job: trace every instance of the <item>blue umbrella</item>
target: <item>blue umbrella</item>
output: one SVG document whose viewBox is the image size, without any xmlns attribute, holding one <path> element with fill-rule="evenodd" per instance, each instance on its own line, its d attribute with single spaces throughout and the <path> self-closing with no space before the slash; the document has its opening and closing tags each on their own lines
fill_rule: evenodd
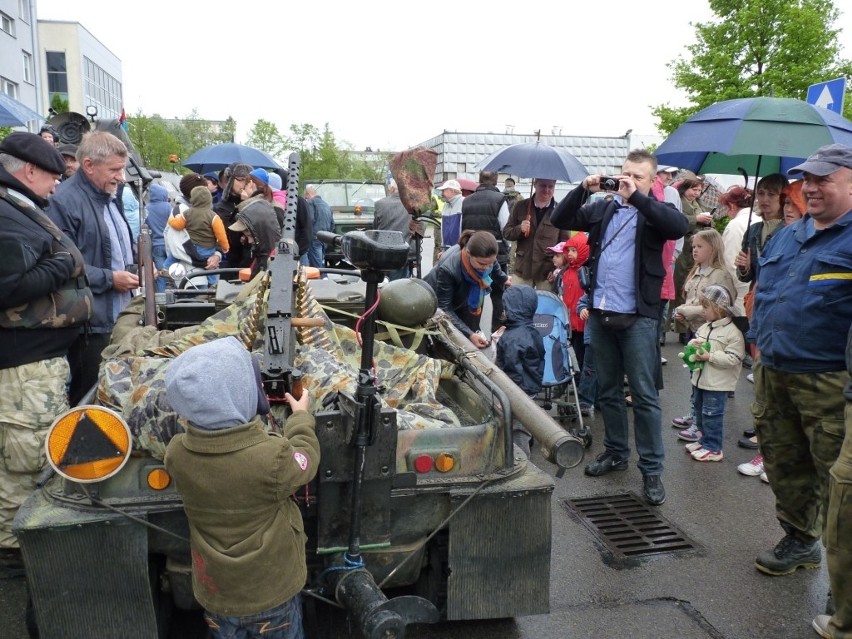
<svg viewBox="0 0 852 639">
<path fill-rule="evenodd" d="M 212 171 L 218 171 L 236 162 L 250 164 L 253 168 L 276 169 L 282 168 L 273 158 L 263 151 L 244 145 L 233 143 L 224 143 L 222 144 L 215 144 L 201 149 L 192 154 L 182 165 L 200 174 Z"/>
<path fill-rule="evenodd" d="M 521 177 L 559 180 L 569 182 L 579 182 L 589 175 L 583 164 L 568 152 L 563 149 L 550 146 L 537 141 L 533 143 L 516 144 L 498 150 L 477 165 L 478 171 L 491 171 L 499 173 L 507 173 Z"/>
<path fill-rule="evenodd" d="M 765 175 L 778 172 L 786 175 L 787 170 L 800 163 L 820 146 L 836 143 L 852 146 L 852 122 L 829 110 L 789 98 L 758 97 L 729 100 L 714 104 L 695 114 L 673 132 L 658 148 L 655 154 L 660 165 L 671 165 L 701 173 L 738 174 L 742 168 L 751 175 Z"/>
<path fill-rule="evenodd" d="M 0 126 L 12 127 L 17 126 L 24 126 L 31 120 L 43 121 L 45 118 L 22 103 L 0 91 Z"/>
</svg>

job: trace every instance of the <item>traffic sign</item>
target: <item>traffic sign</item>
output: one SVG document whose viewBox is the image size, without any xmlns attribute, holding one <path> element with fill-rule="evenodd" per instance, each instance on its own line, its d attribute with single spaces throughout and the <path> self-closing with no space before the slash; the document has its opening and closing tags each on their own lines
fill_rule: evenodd
<svg viewBox="0 0 852 639">
<path fill-rule="evenodd" d="M 810 85 L 808 89 L 806 102 L 813 105 L 828 109 L 842 115 L 846 86 L 846 78 L 842 77 L 836 79 L 816 84 Z"/>
</svg>

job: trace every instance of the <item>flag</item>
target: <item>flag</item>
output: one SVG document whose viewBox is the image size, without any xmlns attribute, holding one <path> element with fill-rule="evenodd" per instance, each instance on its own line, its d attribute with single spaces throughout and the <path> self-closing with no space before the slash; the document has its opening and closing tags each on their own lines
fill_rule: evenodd
<svg viewBox="0 0 852 639">
<path fill-rule="evenodd" d="M 128 130 L 128 127 L 126 118 L 125 109 L 122 107 L 121 113 L 119 119 L 119 123 L 122 128 L 126 131 Z"/>
</svg>

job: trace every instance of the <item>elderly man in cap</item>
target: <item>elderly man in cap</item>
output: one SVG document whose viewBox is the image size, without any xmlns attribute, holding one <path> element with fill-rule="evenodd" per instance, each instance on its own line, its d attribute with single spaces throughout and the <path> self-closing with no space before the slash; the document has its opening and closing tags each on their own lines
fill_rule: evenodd
<svg viewBox="0 0 852 639">
<path fill-rule="evenodd" d="M 85 135 L 78 149 L 79 169 L 72 177 L 60 184 L 49 201 L 48 215 L 72 239 L 83 255 L 86 263 L 86 274 L 95 300 L 93 316 L 85 331 L 82 331 L 68 353 L 71 367 L 70 403 L 75 406 L 97 382 L 102 351 L 108 344 L 117 317 L 130 301 L 132 291 L 140 286 L 136 268 L 136 250 L 132 240 L 131 228 L 124 215 L 121 197 L 116 197 L 119 187 L 126 180 L 124 171 L 128 153 L 127 148 L 118 137 L 103 131 L 93 131 Z"/>
<path fill-rule="evenodd" d="M 808 160 L 789 171 L 804 174 L 803 193 L 807 201 L 807 216 L 777 231 L 759 258 L 760 276 L 755 291 L 753 327 L 760 358 L 754 369 L 755 392 L 754 423 L 768 479 L 776 498 L 776 514 L 786 534 L 775 548 L 760 553 L 754 562 L 757 569 L 769 575 L 787 575 L 800 568 L 818 567 L 821 560 L 820 538 L 825 520 L 830 573 L 838 606 L 837 621 L 831 621 L 833 637 L 852 637 L 852 591 L 848 590 L 852 564 L 852 536 L 849 529 L 852 485 L 852 448 L 847 444 L 844 456 L 839 457 L 845 436 L 843 391 L 849 380 L 844 354 L 852 313 L 852 147 L 834 144 L 819 148 Z M 830 470 L 834 476 L 833 515 L 826 516 Z"/>
<path fill-rule="evenodd" d="M 0 571 L 6 572 L 20 564 L 16 541 L 11 532 L 12 521 L 18 508 L 34 489 L 36 479 L 44 464 L 44 437 L 56 415 L 69 408 L 65 389 L 70 369 L 65 355 L 91 314 L 92 298 L 86 283 L 83 257 L 68 237 L 59 230 L 43 212 L 49 194 L 54 191 L 56 181 L 65 169 L 65 163 L 53 144 L 32 133 L 13 132 L 0 143 L 0 345 L 0 513 Z"/>
<path fill-rule="evenodd" d="M 435 247 L 437 252 L 435 262 L 440 254 L 446 248 L 454 245 L 458 242 L 461 231 L 461 214 L 464 198 L 460 184 L 457 180 L 451 179 L 446 181 L 437 188 L 445 204 L 441 214 L 441 239 L 440 246 Z"/>
<path fill-rule="evenodd" d="M 547 278 L 552 271 L 552 257 L 546 252 L 548 248 L 568 239 L 570 235 L 569 230 L 560 230 L 551 223 L 551 216 L 557 203 L 553 197 L 556 181 L 552 179 L 535 178 L 533 182 L 533 196 L 516 203 L 503 230 L 503 238 L 514 242 L 515 256 L 511 273 L 514 285 L 527 285 L 540 290 L 553 291 L 553 285 Z"/>
<path fill-rule="evenodd" d="M 674 178 L 678 171 L 678 167 L 666 166 L 662 166 L 657 168 L 656 176 L 663 182 L 664 186 L 669 186 L 672 182 Z"/>
<path fill-rule="evenodd" d="M 65 164 L 65 170 L 60 179 L 63 181 L 71 177 L 79 169 L 79 163 L 76 158 L 77 149 L 77 145 L 73 144 L 64 144 L 57 147 L 64 160 Z"/>
</svg>

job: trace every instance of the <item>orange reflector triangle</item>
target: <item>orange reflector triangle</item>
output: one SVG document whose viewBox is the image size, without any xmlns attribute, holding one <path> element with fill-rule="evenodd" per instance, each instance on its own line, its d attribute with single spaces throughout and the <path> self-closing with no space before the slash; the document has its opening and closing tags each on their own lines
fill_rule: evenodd
<svg viewBox="0 0 852 639">
<path fill-rule="evenodd" d="M 132 443 L 129 428 L 118 414 L 106 408 L 92 405 L 75 408 L 59 417 L 50 428 L 45 444 L 49 463 L 62 476 L 75 481 L 86 482 L 100 481 L 113 475 L 123 467 L 129 456 Z"/>
</svg>

